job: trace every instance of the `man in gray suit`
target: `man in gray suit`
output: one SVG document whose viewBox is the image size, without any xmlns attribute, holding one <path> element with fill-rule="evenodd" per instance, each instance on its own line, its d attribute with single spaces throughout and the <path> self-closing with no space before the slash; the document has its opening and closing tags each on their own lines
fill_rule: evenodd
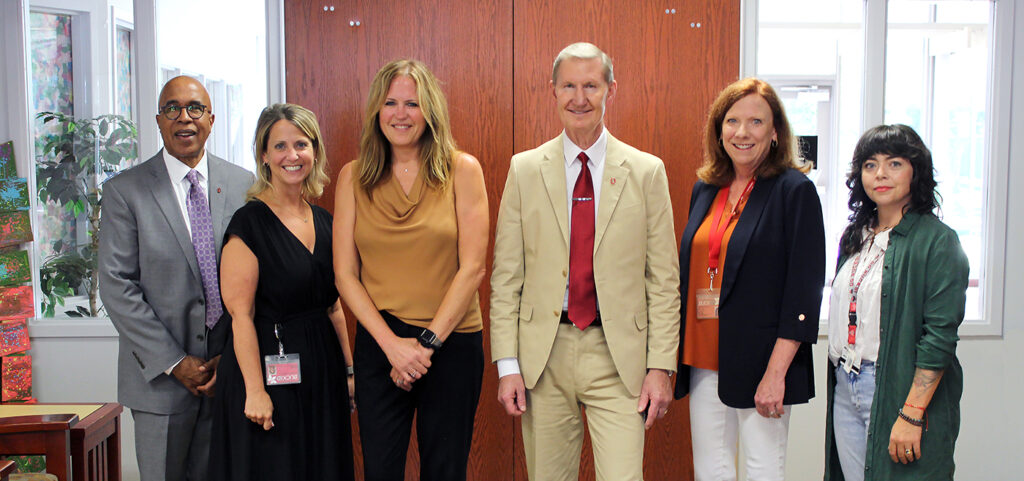
<svg viewBox="0 0 1024 481">
<path fill-rule="evenodd" d="M 249 172 L 205 152 L 205 143 L 214 121 L 208 92 L 196 79 L 180 76 L 169 81 L 161 91 L 157 121 L 165 148 L 147 161 L 116 176 L 104 185 L 99 256 L 100 293 L 106 309 L 119 335 L 118 400 L 132 410 L 138 462 L 142 481 L 206 480 L 212 415 L 211 402 L 215 380 L 215 370 L 231 319 L 219 319 L 224 311 L 220 298 L 217 262 L 226 226 L 235 210 L 242 205 L 253 177 Z"/>
</svg>

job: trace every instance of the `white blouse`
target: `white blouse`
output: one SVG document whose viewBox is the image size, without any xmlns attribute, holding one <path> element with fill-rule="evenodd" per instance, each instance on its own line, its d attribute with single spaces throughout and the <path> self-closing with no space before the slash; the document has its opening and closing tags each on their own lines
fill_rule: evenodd
<svg viewBox="0 0 1024 481">
<path fill-rule="evenodd" d="M 872 244 L 867 248 L 849 258 L 837 273 L 832 284 L 829 313 L 829 342 L 828 357 L 836 366 L 848 339 L 850 292 L 850 276 L 854 275 L 854 285 L 859 280 L 867 267 L 876 256 L 882 256 L 864 276 L 857 295 L 857 323 L 855 351 L 860 354 L 862 361 L 876 361 L 880 342 L 879 330 L 880 324 L 881 286 L 885 251 L 888 245 L 890 230 L 875 235 Z M 851 272 L 857 255 L 861 257 L 855 274 Z M 870 231 L 865 231 L 864 238 L 869 240 L 872 235 Z"/>
</svg>

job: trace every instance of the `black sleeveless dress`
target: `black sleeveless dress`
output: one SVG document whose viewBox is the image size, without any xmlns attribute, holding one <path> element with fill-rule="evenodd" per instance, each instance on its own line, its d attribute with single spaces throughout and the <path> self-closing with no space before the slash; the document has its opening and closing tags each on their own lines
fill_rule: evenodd
<svg viewBox="0 0 1024 481">
<path fill-rule="evenodd" d="M 226 231 L 226 239 L 237 235 L 258 258 L 259 279 L 255 297 L 255 326 L 260 352 L 260 366 L 264 369 L 263 356 L 279 352 L 274 330 L 276 323 L 285 353 L 300 353 L 301 384 L 265 386 L 273 404 L 273 427 L 268 431 L 244 417 L 245 387 L 233 347 L 233 336 L 229 337 L 218 368 L 210 459 L 210 479 L 239 481 L 354 480 L 349 404 L 344 359 L 339 341 L 326 312 L 339 297 L 334 282 L 330 213 L 316 205 L 312 207 L 316 239 L 312 253 L 289 231 L 268 206 L 259 201 L 250 201 L 235 213 Z"/>
</svg>

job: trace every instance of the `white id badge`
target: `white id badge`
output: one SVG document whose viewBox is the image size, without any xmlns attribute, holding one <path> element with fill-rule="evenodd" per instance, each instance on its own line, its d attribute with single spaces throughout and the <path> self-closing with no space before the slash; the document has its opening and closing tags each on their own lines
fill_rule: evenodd
<svg viewBox="0 0 1024 481">
<path fill-rule="evenodd" d="M 720 288 L 710 288 L 708 289 L 696 289 L 696 315 L 697 319 L 718 319 L 718 312 L 720 296 Z"/>
<path fill-rule="evenodd" d="M 293 354 L 269 355 L 264 356 L 265 360 L 266 383 L 268 386 L 275 385 L 300 384 L 301 380 L 300 356 L 297 352 Z"/>
<path fill-rule="evenodd" d="M 841 360 L 841 364 L 844 371 L 851 373 L 859 374 L 862 360 L 861 355 L 854 350 L 853 346 L 849 345 L 844 346 Z"/>
</svg>

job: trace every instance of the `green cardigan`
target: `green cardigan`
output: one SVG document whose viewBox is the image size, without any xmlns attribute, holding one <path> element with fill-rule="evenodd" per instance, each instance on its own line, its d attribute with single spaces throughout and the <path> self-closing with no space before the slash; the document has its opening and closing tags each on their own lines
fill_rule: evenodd
<svg viewBox="0 0 1024 481">
<path fill-rule="evenodd" d="M 883 264 L 880 322 L 880 344 L 876 367 L 876 388 L 871 409 L 865 465 L 865 480 L 952 480 L 954 471 L 953 453 L 960 422 L 959 404 L 963 385 L 963 372 L 955 354 L 958 328 L 964 318 L 969 265 L 955 232 L 933 215 L 906 214 L 891 233 Z M 927 409 L 927 430 L 922 433 L 922 458 L 906 465 L 893 462 L 887 453 L 890 433 L 912 384 L 915 367 L 945 372 Z M 830 362 L 828 368 L 825 481 L 844 480 L 839 461 L 833 430 L 833 402 L 836 379 Z M 837 264 L 840 268 L 847 259 L 844 255 Z"/>
</svg>

